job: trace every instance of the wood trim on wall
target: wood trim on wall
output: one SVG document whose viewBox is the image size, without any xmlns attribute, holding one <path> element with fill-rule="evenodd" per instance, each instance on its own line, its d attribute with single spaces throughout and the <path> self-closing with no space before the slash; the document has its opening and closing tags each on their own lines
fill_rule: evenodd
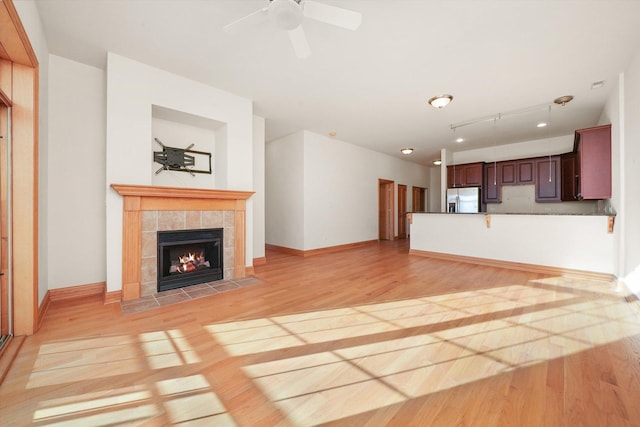
<svg viewBox="0 0 640 427">
<path fill-rule="evenodd" d="M 50 295 L 51 301 L 56 301 L 79 298 L 97 295 L 103 296 L 105 292 L 106 284 L 105 282 L 97 282 L 97 283 L 81 285 L 49 290 L 48 294 Z"/>
<path fill-rule="evenodd" d="M 569 269 L 547 266 L 506 261 L 483 258 L 457 255 L 411 249 L 408 254 L 424 257 L 456 262 L 462 262 L 479 265 L 507 269 L 559 276 L 571 276 L 581 278 L 600 280 L 617 280 L 614 276 L 610 274 Z"/>
<path fill-rule="evenodd" d="M 312 256 L 343 251 L 370 244 L 376 244 L 380 241 L 376 240 L 357 242 L 346 244 L 308 250 L 301 250 L 280 246 L 268 244 L 265 245 L 266 249 L 297 256 L 306 257 Z"/>
<path fill-rule="evenodd" d="M 201 189 L 189 189 L 169 187 L 112 184 L 111 187 L 123 197 L 122 287 L 122 301 L 128 301 L 140 298 L 141 292 L 141 223 L 142 211 L 175 210 L 224 210 L 235 211 L 234 250 L 234 278 L 246 277 L 245 252 L 246 241 L 245 232 L 246 199 L 255 193 L 246 191 L 213 190 Z"/>
<path fill-rule="evenodd" d="M 51 301 L 51 295 L 49 291 L 47 291 L 43 300 L 38 309 L 38 329 L 39 329 L 43 322 L 43 320 L 50 305 Z"/>
<path fill-rule="evenodd" d="M 253 258 L 253 263 L 252 263 L 254 267 L 257 266 L 265 265 L 267 264 L 267 260 L 266 257 L 260 257 L 256 258 Z"/>
<path fill-rule="evenodd" d="M 38 329 L 38 195 L 37 180 L 38 172 L 37 163 L 38 155 L 37 132 L 37 69 L 13 63 L 12 119 L 12 249 L 14 312 L 14 335 L 31 335 Z"/>
<path fill-rule="evenodd" d="M 119 303 L 122 299 L 122 291 L 120 290 L 107 292 L 105 286 L 105 291 L 103 297 L 103 301 L 106 306 L 106 304 Z"/>
</svg>

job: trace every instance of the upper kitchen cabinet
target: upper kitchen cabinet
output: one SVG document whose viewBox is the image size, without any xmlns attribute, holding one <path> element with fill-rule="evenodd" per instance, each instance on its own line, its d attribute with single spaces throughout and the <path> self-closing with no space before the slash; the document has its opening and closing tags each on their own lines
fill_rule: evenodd
<svg viewBox="0 0 640 427">
<path fill-rule="evenodd" d="M 550 156 L 535 159 L 535 173 L 536 177 L 535 188 L 535 202 L 561 202 L 560 164 L 561 160 L 560 156 Z"/>
<path fill-rule="evenodd" d="M 501 179 L 500 183 L 503 185 L 535 184 L 535 159 L 522 159 L 520 160 L 515 160 L 499 162 L 498 164 L 498 168 Z"/>
<path fill-rule="evenodd" d="M 575 167 L 576 171 L 577 193 L 577 199 L 606 199 L 611 197 L 612 180 L 611 175 L 612 166 L 611 161 L 611 124 L 575 131 L 574 148 L 576 155 Z"/>
<path fill-rule="evenodd" d="M 570 153 L 561 154 L 561 197 L 562 201 L 573 201 L 578 200 L 578 183 L 579 175 L 577 174 L 576 163 L 577 154 L 572 152 Z"/>
<path fill-rule="evenodd" d="M 448 187 L 478 187 L 482 186 L 483 174 L 483 163 L 476 163 L 447 166 L 447 177 Z"/>
<path fill-rule="evenodd" d="M 483 199 L 484 203 L 501 203 L 500 183 L 501 184 L 499 173 L 499 163 L 485 163 L 484 166 L 483 189 Z"/>
</svg>

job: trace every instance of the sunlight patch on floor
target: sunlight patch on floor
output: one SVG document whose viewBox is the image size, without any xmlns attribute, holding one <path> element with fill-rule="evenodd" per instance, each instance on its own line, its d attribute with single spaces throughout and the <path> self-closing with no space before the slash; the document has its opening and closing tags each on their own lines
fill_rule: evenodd
<svg viewBox="0 0 640 427">
<path fill-rule="evenodd" d="M 604 296 L 600 299 L 586 300 L 577 293 L 519 286 L 509 286 L 499 289 L 472 291 L 394 302 L 300 314 L 248 321 L 252 324 L 268 325 L 282 337 L 284 332 L 306 344 L 335 341 L 337 345 L 332 350 L 248 365 L 242 368 L 278 408 L 284 411 L 292 422 L 301 425 L 316 424 L 332 421 L 385 406 L 499 375 L 509 375 L 517 369 L 552 359 L 567 356 L 640 333 L 637 313 L 628 311 L 623 299 Z M 460 326 L 435 328 L 433 332 L 392 339 L 374 338 L 377 333 L 402 329 L 406 325 L 429 327 L 455 318 Z M 234 354 L 247 354 L 238 351 L 233 328 L 225 324 L 208 326 L 208 330 Z M 261 327 L 245 328 L 243 322 L 235 322 L 234 326 L 242 330 L 243 344 L 261 341 Z M 337 340 L 368 336 L 375 341 L 362 345 L 350 346 Z M 482 322 L 477 315 L 505 311 L 505 317 Z M 517 315 L 507 315 L 515 308 L 522 311 Z M 553 285 L 571 286 L 556 279 Z M 286 348 L 287 341 L 280 338 L 281 348 Z M 254 353 L 265 351 L 255 346 Z M 241 350 L 249 351 L 252 347 L 246 346 Z"/>
</svg>

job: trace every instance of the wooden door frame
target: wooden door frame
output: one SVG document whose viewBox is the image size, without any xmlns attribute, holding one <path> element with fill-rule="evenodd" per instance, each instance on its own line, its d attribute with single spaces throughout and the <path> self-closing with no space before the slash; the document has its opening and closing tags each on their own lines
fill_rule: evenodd
<svg viewBox="0 0 640 427">
<path fill-rule="evenodd" d="M 46 296 L 43 300 L 43 307 L 39 309 L 38 268 L 38 144 L 39 98 L 39 64 L 35 53 L 12 0 L 0 0 L 0 24 L 4 30 L 0 34 L 0 88 L 8 97 L 11 104 L 11 159 L 12 187 L 11 192 L 12 242 L 11 247 L 12 261 L 13 331 L 14 335 L 31 335 L 37 331 L 42 315 L 46 310 Z"/>
<path fill-rule="evenodd" d="M 417 212 L 421 211 L 428 212 L 428 197 L 427 199 L 428 192 L 428 188 L 416 186 L 412 186 L 412 211 Z M 417 192 L 422 200 L 422 203 L 419 204 L 423 206 L 416 206 L 416 200 L 419 199 L 415 197 Z"/>
<path fill-rule="evenodd" d="M 380 197 L 380 187 L 384 186 L 386 188 L 390 189 L 389 193 L 388 191 L 387 201 L 390 207 L 390 212 L 387 213 L 387 218 L 386 222 L 387 224 L 385 232 L 389 238 L 388 240 L 394 240 L 394 225 L 395 211 L 394 207 L 395 203 L 395 182 L 391 180 L 384 179 L 378 178 L 378 211 L 380 212 L 382 205 L 383 201 Z M 378 240 L 385 240 L 387 239 L 382 238 L 380 232 L 381 228 L 379 219 L 378 228 Z"/>
<path fill-rule="evenodd" d="M 407 185 L 403 184 L 397 184 L 397 208 L 398 228 L 398 232 L 397 239 L 407 239 L 407 219 L 406 215 L 407 211 Z M 402 206 L 401 199 L 403 197 L 404 206 Z"/>
</svg>

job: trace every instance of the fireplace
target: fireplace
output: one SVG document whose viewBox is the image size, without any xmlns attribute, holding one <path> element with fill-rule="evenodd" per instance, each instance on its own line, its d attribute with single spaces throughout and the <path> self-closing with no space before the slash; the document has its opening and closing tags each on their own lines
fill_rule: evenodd
<svg viewBox="0 0 640 427">
<path fill-rule="evenodd" d="M 197 284 L 219 280 L 223 279 L 223 260 L 224 256 L 223 243 L 223 228 L 203 229 L 168 231 L 157 231 L 157 291 L 159 292 Z"/>
</svg>

